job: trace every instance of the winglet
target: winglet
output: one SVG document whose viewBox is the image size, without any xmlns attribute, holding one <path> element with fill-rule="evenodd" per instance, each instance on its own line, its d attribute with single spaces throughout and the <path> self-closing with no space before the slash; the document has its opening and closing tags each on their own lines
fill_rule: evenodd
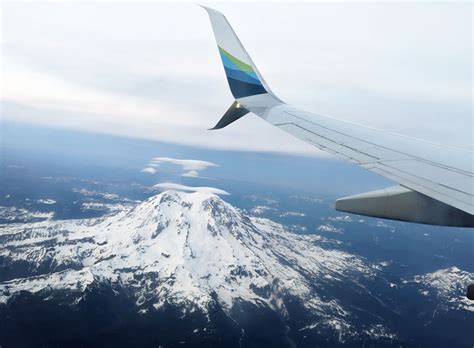
<svg viewBox="0 0 474 348">
<path fill-rule="evenodd" d="M 206 10 L 209 16 L 215 37 L 230 89 L 235 99 L 256 95 L 269 93 L 272 94 L 269 88 L 229 23 L 223 14 L 211 8 L 199 5 Z"/>
<path fill-rule="evenodd" d="M 210 130 L 214 130 L 221 129 L 234 122 L 242 117 L 248 113 L 250 112 L 245 108 L 239 103 L 240 102 L 235 101 L 234 102 L 229 108 L 219 121 L 213 128 L 209 129 Z"/>
</svg>

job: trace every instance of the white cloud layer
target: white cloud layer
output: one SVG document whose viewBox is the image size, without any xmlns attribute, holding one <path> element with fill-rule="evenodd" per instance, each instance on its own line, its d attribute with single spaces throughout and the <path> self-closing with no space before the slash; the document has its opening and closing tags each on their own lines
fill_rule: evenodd
<svg viewBox="0 0 474 348">
<path fill-rule="evenodd" d="M 144 173 L 155 174 L 157 173 L 157 170 L 156 169 L 151 167 L 146 167 L 148 168 L 144 168 L 144 169 L 140 171 Z"/>
<path fill-rule="evenodd" d="M 232 102 L 208 19 L 203 10 L 192 4 L 96 3 L 71 4 L 61 3 L 4 3 L 2 7 L 2 34 L 1 90 L 2 118 L 10 120 L 224 149 L 255 150 L 313 154 L 320 152 L 251 115 L 220 131 L 207 131 L 220 117 Z M 362 124 L 450 145 L 469 147 L 472 143 L 472 3 L 424 2 L 343 3 L 261 4 L 252 2 L 244 4 L 219 3 L 216 7 L 226 14 L 269 84 L 279 97 L 306 110 L 319 112 Z M 265 25 L 254 25 L 265 16 Z"/>
<path fill-rule="evenodd" d="M 191 171 L 186 172 L 181 175 L 181 176 L 186 177 L 199 177 L 199 172 L 195 170 L 191 170 Z"/>
<path fill-rule="evenodd" d="M 210 167 L 217 167 L 218 165 L 214 163 L 206 161 L 201 160 L 183 159 L 179 159 L 167 157 L 156 157 L 151 160 L 151 163 L 168 163 L 182 167 L 183 170 L 192 171 L 199 171 L 204 170 Z"/>
<path fill-rule="evenodd" d="M 206 170 L 211 167 L 218 167 L 219 165 L 208 161 L 192 159 L 180 159 L 169 157 L 156 157 L 151 159 L 146 168 L 144 168 L 141 172 L 147 173 L 154 174 L 158 172 L 157 167 L 158 169 L 161 165 L 168 164 L 179 167 L 180 170 L 183 171 L 180 175 L 183 177 L 204 178 L 200 176 L 200 171 Z"/>
<path fill-rule="evenodd" d="M 207 192 L 219 195 L 229 195 L 229 193 L 223 190 L 217 188 L 209 187 L 195 187 L 187 186 L 179 184 L 167 182 L 168 183 L 160 183 L 153 186 L 155 188 L 163 190 L 175 190 L 179 191 L 196 192 Z"/>
</svg>

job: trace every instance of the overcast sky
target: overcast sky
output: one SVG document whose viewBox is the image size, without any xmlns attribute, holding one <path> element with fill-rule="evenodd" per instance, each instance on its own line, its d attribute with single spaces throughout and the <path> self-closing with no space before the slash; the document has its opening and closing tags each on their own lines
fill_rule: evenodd
<svg viewBox="0 0 474 348">
<path fill-rule="evenodd" d="M 315 150 L 255 117 L 245 117 L 222 131 L 209 131 L 233 101 L 223 71 L 208 18 L 204 10 L 193 4 L 108 3 L 66 4 L 2 3 L 2 75 L 1 119 L 144 138 L 170 142 L 227 149 L 264 150 L 315 154 Z M 217 3 L 211 6 L 224 12 L 273 91 L 282 99 L 304 109 L 444 144 L 469 147 L 473 141 L 472 100 L 472 3 L 320 3 L 310 4 Z"/>
</svg>

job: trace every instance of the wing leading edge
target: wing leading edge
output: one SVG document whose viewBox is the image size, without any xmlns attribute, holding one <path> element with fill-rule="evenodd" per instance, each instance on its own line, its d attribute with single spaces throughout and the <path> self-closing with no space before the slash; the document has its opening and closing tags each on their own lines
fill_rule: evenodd
<svg viewBox="0 0 474 348">
<path fill-rule="evenodd" d="M 474 227 L 474 155 L 471 150 L 442 146 L 384 131 L 367 127 L 321 115 L 300 110 L 285 103 L 273 94 L 228 22 L 221 13 L 213 9 L 205 8 L 209 15 L 231 92 L 236 100 L 218 123 L 214 129 L 223 128 L 249 112 L 253 113 L 286 132 L 320 149 L 342 158 L 398 183 L 400 186 L 384 190 L 344 198 L 336 201 L 336 209 L 358 214 L 399 220 L 440 225 Z"/>
</svg>

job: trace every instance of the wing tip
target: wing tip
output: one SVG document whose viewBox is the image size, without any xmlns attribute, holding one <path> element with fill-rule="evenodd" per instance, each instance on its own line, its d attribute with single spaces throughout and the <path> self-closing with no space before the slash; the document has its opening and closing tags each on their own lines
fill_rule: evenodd
<svg viewBox="0 0 474 348">
<path fill-rule="evenodd" d="M 219 11 L 215 9 L 201 4 L 198 4 L 196 5 L 202 8 L 207 12 L 209 16 L 214 15 L 219 15 L 225 18 L 224 14 Z"/>
</svg>

